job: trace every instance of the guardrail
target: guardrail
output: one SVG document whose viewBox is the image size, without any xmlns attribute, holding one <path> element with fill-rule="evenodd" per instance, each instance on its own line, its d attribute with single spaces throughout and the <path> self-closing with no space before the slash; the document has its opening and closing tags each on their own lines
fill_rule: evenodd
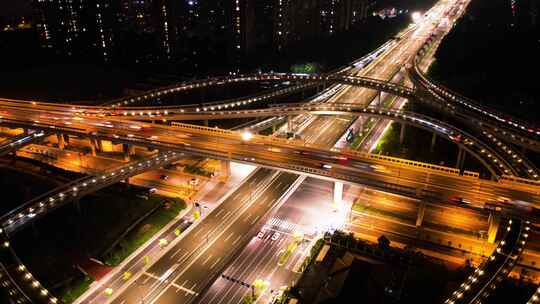
<svg viewBox="0 0 540 304">
<path fill-rule="evenodd" d="M 6 234 L 15 232 L 36 219 L 44 215 L 50 211 L 78 198 L 114 183 L 158 166 L 162 166 L 177 160 L 184 155 L 174 152 L 163 152 L 144 160 L 136 161 L 119 167 L 99 175 L 93 175 L 78 179 L 72 182 L 54 189 L 27 202 L 3 216 L 0 219 L 1 226 Z"/>
<path fill-rule="evenodd" d="M 496 248 L 490 256 L 460 285 L 444 303 L 447 304 L 463 304 L 480 303 L 489 296 L 489 292 L 496 288 L 497 284 L 503 280 L 509 273 L 517 261 L 528 238 L 529 222 L 524 222 L 520 220 L 510 219 L 505 230 L 506 232 L 504 237 L 498 244 Z"/>
<path fill-rule="evenodd" d="M 455 175 L 459 175 L 460 171 L 461 170 L 453 168 L 414 161 L 364 152 L 350 149 L 344 149 L 330 148 L 331 151 L 364 158 L 393 165 L 397 164 L 411 168 L 423 170 L 429 169 L 433 171 L 447 173 Z M 238 136 L 239 132 L 221 129 L 173 122 L 172 125 L 179 128 L 202 131 L 217 134 L 225 134 L 229 136 Z M 254 141 L 265 139 L 282 145 L 290 145 L 308 147 L 323 149 L 324 147 L 313 144 L 307 144 L 301 141 L 293 139 L 286 139 L 275 137 L 262 137 L 254 134 Z M 465 171 L 463 175 L 466 177 L 479 178 L 479 174 L 475 172 Z"/>
</svg>

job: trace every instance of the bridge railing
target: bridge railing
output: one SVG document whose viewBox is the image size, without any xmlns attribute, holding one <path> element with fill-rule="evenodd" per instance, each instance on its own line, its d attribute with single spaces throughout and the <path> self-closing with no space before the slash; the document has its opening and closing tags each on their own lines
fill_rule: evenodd
<svg viewBox="0 0 540 304">
<path fill-rule="evenodd" d="M 162 152 L 149 158 L 132 162 L 101 174 L 84 177 L 56 188 L 25 203 L 0 218 L 0 226 L 6 233 L 10 233 L 20 229 L 24 226 L 54 209 L 94 191 L 147 170 L 152 167 L 165 165 L 182 157 L 182 155 L 175 152 Z"/>
<path fill-rule="evenodd" d="M 492 253 L 445 301 L 444 304 L 462 304 L 481 303 L 489 294 L 509 273 L 517 261 L 522 252 L 528 238 L 528 234 L 530 229 L 530 223 L 515 219 L 508 220 L 508 225 L 505 230 L 505 234 Z"/>
<path fill-rule="evenodd" d="M 459 175 L 461 170 L 457 169 L 415 161 L 369 153 L 359 151 L 350 149 L 343 149 L 331 148 L 331 151 L 368 159 L 383 164 L 406 166 L 418 170 L 430 170 L 447 174 Z M 254 141 L 260 140 L 279 144 L 285 146 L 291 145 L 305 147 L 310 147 L 320 149 L 327 149 L 323 146 L 306 143 L 302 141 L 294 139 L 287 139 L 276 137 L 271 137 L 254 135 Z M 207 132 L 217 134 L 224 134 L 237 137 L 241 133 L 237 131 L 233 131 L 221 129 L 173 122 L 172 125 L 176 127 Z M 474 178 L 479 178 L 479 173 L 468 171 L 464 171 L 463 176 Z"/>
</svg>

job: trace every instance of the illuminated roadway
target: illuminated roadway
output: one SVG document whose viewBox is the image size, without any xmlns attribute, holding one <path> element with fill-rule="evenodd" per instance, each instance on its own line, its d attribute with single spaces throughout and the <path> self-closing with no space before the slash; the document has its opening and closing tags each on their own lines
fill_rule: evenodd
<svg viewBox="0 0 540 304">
<path fill-rule="evenodd" d="M 330 151 L 318 147 L 332 146 L 353 121 L 349 118 L 317 117 L 301 134 L 308 141 L 318 141 L 315 148 L 294 142 L 256 136 L 249 140 L 242 140 L 242 134 L 196 127 L 177 128 L 122 121 L 111 118 L 112 123 L 106 124 L 102 120 L 89 117 L 79 120 L 70 115 L 59 113 L 36 114 L 33 110 L 14 110 L 3 117 L 5 122 L 48 129 L 52 126 L 60 132 L 93 136 L 143 146 L 150 146 L 167 150 L 176 150 L 220 159 L 235 160 L 288 171 L 378 187 L 414 196 L 419 195 L 431 199 L 445 201 L 448 195 L 458 195 L 469 198 L 476 204 L 480 205 L 487 200 L 494 200 L 499 196 L 518 198 L 530 201 L 538 199 L 538 189 L 527 184 L 508 184 L 483 181 L 473 178 L 441 173 L 435 170 L 415 170 L 411 168 L 404 169 L 389 162 L 384 164 L 386 169 L 378 170 L 366 165 L 367 160 L 350 151 Z M 221 228 L 220 233 L 237 233 L 241 235 L 257 221 L 258 217 L 264 215 L 283 193 L 266 190 L 279 179 L 284 191 L 298 178 L 293 174 L 273 172 L 262 168 L 254 176 L 260 178 L 253 181 L 257 186 L 255 194 L 263 198 L 255 204 L 244 204 L 247 213 L 238 213 L 234 222 L 242 221 L 241 214 L 253 219 L 253 224 L 233 225 L 235 230 L 220 226 L 225 220 L 217 220 L 215 227 L 206 227 L 201 223 L 201 237 L 208 235 L 209 248 L 205 250 L 205 242 L 193 242 L 180 259 L 183 264 L 188 264 L 194 272 L 186 271 L 182 273 L 177 272 L 176 260 L 165 261 L 160 270 L 161 259 L 156 265 L 156 276 L 148 275 L 141 288 L 148 288 L 143 294 L 158 303 L 182 300 L 188 302 L 212 277 L 201 270 L 219 266 L 220 261 L 212 253 L 215 248 L 220 253 L 233 241 L 220 239 L 214 243 L 211 235 L 216 227 Z M 408 39 L 403 39 L 398 45 L 409 51 L 390 52 L 384 67 L 378 64 L 370 72 L 382 78 L 389 78 L 413 54 L 419 39 L 413 39 L 407 48 Z M 331 102 L 353 95 L 356 103 L 362 95 L 367 103 L 376 93 L 368 89 L 348 88 L 336 96 Z M 235 201 L 249 202 L 253 192 L 248 190 L 237 195 Z M 138 299 L 137 288 L 134 284 L 129 292 L 120 294 L 117 299 L 124 297 Z M 204 249 L 204 261 L 198 251 Z M 333 168 L 321 168 L 325 163 Z M 268 205 L 262 207 L 256 205 L 264 203 Z M 454 185 L 450 190 L 447 185 Z"/>
</svg>

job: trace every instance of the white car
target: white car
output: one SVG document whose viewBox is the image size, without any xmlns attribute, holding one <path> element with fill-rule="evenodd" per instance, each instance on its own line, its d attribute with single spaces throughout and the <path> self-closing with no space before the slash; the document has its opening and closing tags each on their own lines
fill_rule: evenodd
<svg viewBox="0 0 540 304">
<path fill-rule="evenodd" d="M 279 232 L 275 232 L 272 237 L 271 239 L 274 241 L 278 240 L 280 236 L 280 233 Z"/>
<path fill-rule="evenodd" d="M 265 233 L 264 231 L 259 231 L 259 233 L 257 235 L 258 238 L 262 239 L 264 237 Z"/>
</svg>

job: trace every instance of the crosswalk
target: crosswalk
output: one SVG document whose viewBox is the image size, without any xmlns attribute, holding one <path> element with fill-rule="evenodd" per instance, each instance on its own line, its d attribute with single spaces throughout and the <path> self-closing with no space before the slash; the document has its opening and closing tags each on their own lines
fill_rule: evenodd
<svg viewBox="0 0 540 304">
<path fill-rule="evenodd" d="M 298 230 L 299 225 L 295 223 L 280 218 L 276 218 L 274 217 L 269 220 L 266 225 L 267 226 L 271 229 L 276 230 L 278 230 L 282 232 L 289 232 L 291 233 Z"/>
</svg>

